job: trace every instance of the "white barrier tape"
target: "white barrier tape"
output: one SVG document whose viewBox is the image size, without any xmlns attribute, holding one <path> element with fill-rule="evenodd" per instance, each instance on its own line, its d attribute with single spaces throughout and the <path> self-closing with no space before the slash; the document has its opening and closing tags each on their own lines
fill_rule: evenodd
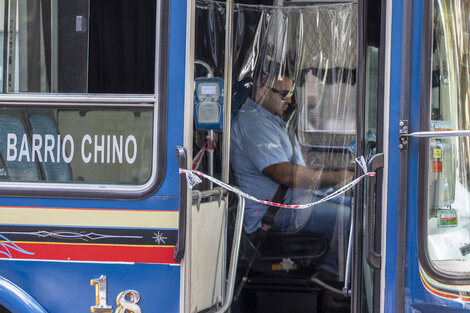
<svg viewBox="0 0 470 313">
<path fill-rule="evenodd" d="M 367 170 L 367 164 L 365 160 L 364 156 L 360 156 L 360 157 L 355 159 L 356 161 L 361 167 L 363 171 L 363 173 L 368 173 Z"/>
<path fill-rule="evenodd" d="M 356 159 L 356 160 L 364 171 L 366 173 L 355 179 L 346 185 L 325 197 L 315 202 L 306 204 L 299 204 L 289 205 L 263 200 L 258 199 L 242 191 L 235 187 L 221 181 L 211 176 L 205 174 L 201 172 L 195 170 L 191 170 L 179 169 L 179 173 L 185 173 L 188 184 L 191 189 L 202 181 L 198 176 L 207 179 L 212 182 L 226 189 L 247 199 L 260 203 L 272 206 L 275 206 L 283 208 L 298 209 L 304 209 L 312 207 L 319 204 L 330 200 L 344 193 L 352 188 L 361 181 L 364 177 L 369 176 L 374 176 L 377 174 L 374 172 L 367 172 L 367 168 L 365 165 L 365 161 L 363 157 Z"/>
</svg>

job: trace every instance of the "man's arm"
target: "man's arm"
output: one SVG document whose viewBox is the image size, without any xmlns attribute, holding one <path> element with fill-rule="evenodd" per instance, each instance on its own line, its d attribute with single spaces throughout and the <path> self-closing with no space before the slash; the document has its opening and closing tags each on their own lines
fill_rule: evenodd
<svg viewBox="0 0 470 313">
<path fill-rule="evenodd" d="M 329 171 L 321 171 L 290 163 L 291 162 L 283 162 L 268 166 L 261 171 L 273 180 L 279 183 L 290 187 L 294 187 L 304 189 L 311 189 L 317 187 L 321 188 L 327 186 L 333 186 L 353 176 L 353 172 L 346 170 L 327 172 Z"/>
</svg>

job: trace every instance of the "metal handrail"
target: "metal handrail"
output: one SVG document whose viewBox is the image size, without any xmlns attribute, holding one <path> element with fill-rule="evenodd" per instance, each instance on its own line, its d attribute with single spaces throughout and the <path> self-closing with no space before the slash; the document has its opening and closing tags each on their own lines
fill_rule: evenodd
<svg viewBox="0 0 470 313">
<path fill-rule="evenodd" d="M 197 190 L 193 190 L 192 194 L 192 198 L 193 204 L 196 204 L 198 212 L 200 209 L 201 200 L 205 198 L 211 198 L 215 196 L 219 197 L 218 198 L 219 206 L 221 202 L 223 197 L 226 193 L 226 190 L 220 187 L 216 187 L 216 188 L 208 190 L 201 191 Z M 210 202 L 213 199 L 209 199 Z"/>
<path fill-rule="evenodd" d="M 23 105 L 35 103 L 36 104 L 59 105 L 63 106 L 64 105 L 94 104 L 102 106 L 108 105 L 119 106 L 153 106 L 156 101 L 156 97 L 154 95 L 142 94 L 135 95 L 115 94 L 104 94 L 100 95 L 92 94 L 61 94 L 39 93 L 20 94 L 17 93 L 13 94 L 0 94 L 0 101 L 2 104 L 15 105 Z"/>
<path fill-rule="evenodd" d="M 226 190 L 220 187 L 216 187 L 216 188 L 209 190 L 200 191 L 196 190 L 193 190 L 192 195 L 193 202 L 195 200 L 201 200 L 204 198 L 208 198 L 214 196 L 223 196 L 226 191 Z"/>
<path fill-rule="evenodd" d="M 232 244 L 231 256 L 230 259 L 228 276 L 226 292 L 224 303 L 221 307 L 213 313 L 222 313 L 226 312 L 229 308 L 231 304 L 233 297 L 235 284 L 236 272 L 238 261 L 238 257 L 240 244 L 243 225 L 243 220 L 245 208 L 245 198 L 238 194 L 238 203 L 234 234 Z"/>
<path fill-rule="evenodd" d="M 417 132 L 406 134 L 401 134 L 401 136 L 407 137 L 426 138 L 430 138 L 451 137 L 457 137 L 470 136 L 470 131 L 466 130 L 462 130 L 458 131 L 427 131 Z"/>
<path fill-rule="evenodd" d="M 351 216 L 351 220 L 349 237 L 345 269 L 345 276 L 343 290 L 343 294 L 346 298 L 347 297 L 351 296 L 351 291 L 349 287 L 350 286 L 351 278 L 352 253 L 353 232 L 354 232 L 355 226 L 354 210 L 354 206 L 352 206 L 352 210 L 350 216 Z"/>
<path fill-rule="evenodd" d="M 201 60 L 195 60 L 194 63 L 195 65 L 199 65 L 203 66 L 206 70 L 207 72 L 207 76 L 208 78 L 212 78 L 214 76 L 214 72 L 210 65 L 208 63 Z"/>
</svg>

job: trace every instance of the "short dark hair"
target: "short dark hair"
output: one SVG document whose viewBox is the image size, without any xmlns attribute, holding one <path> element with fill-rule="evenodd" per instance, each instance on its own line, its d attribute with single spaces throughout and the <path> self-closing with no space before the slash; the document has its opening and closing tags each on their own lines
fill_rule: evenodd
<svg viewBox="0 0 470 313">
<path fill-rule="evenodd" d="M 255 77 L 253 78 L 256 88 L 259 88 L 264 85 L 267 85 L 269 79 L 272 83 L 276 80 L 282 80 L 285 76 L 292 78 L 287 69 L 287 63 L 280 63 L 272 60 L 268 60 L 261 63 L 259 67 L 258 66 L 258 71 L 255 71 Z"/>
</svg>

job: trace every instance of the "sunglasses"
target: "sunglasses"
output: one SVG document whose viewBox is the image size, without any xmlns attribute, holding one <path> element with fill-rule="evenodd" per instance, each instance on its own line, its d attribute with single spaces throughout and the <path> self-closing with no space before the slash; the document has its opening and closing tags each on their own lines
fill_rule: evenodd
<svg viewBox="0 0 470 313">
<path fill-rule="evenodd" d="M 275 88 L 270 87 L 269 89 L 273 92 L 278 94 L 284 99 L 289 98 L 293 95 L 291 95 L 291 91 L 289 90 L 279 90 Z"/>
</svg>

